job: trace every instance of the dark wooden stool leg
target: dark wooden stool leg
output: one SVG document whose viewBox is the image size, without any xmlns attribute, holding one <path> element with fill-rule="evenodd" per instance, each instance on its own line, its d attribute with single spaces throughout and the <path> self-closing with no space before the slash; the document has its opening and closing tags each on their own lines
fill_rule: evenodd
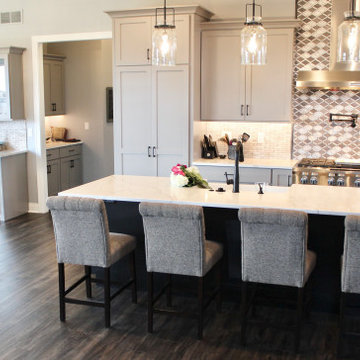
<svg viewBox="0 0 360 360">
<path fill-rule="evenodd" d="M 153 273 L 151 272 L 147 272 L 147 280 L 148 300 L 148 332 L 151 333 L 153 332 Z"/>
<path fill-rule="evenodd" d="M 337 357 L 341 357 L 342 355 L 342 341 L 344 329 L 344 315 L 346 303 L 346 293 L 342 292 L 341 293 L 340 301 L 339 318 L 339 322 L 337 350 Z"/>
<path fill-rule="evenodd" d="M 104 268 L 104 300 L 105 320 L 105 326 L 106 328 L 110 327 L 110 268 Z"/>
<path fill-rule="evenodd" d="M 295 332 L 294 347 L 294 351 L 298 353 L 299 348 L 301 332 L 302 323 L 302 319 L 304 303 L 304 288 L 298 288 L 297 301 L 297 308 L 296 321 Z"/>
<path fill-rule="evenodd" d="M 246 337 L 247 317 L 247 299 L 248 283 L 246 282 L 242 282 L 241 299 L 242 297 L 241 312 L 241 321 L 240 340 L 240 344 L 245 347 L 246 341 Z"/>
<path fill-rule="evenodd" d="M 59 293 L 60 313 L 60 319 L 63 323 L 64 322 L 66 317 L 65 306 L 65 278 L 64 263 L 58 263 L 58 268 L 59 288 Z"/>
<path fill-rule="evenodd" d="M 85 270 L 85 275 L 87 276 L 86 281 L 86 294 L 88 298 L 90 298 L 92 297 L 92 293 L 91 276 L 91 266 L 86 266 L 86 265 L 84 266 Z"/>
<path fill-rule="evenodd" d="M 198 280 L 198 338 L 200 341 L 203 337 L 203 316 L 204 308 L 203 304 L 204 296 L 204 281 L 203 277 L 199 277 Z"/>
<path fill-rule="evenodd" d="M 222 312 L 221 311 L 222 303 L 222 260 L 221 262 L 220 260 L 216 266 L 216 284 L 218 292 L 216 299 L 216 308 L 218 313 Z"/>
<path fill-rule="evenodd" d="M 130 256 L 130 270 L 131 276 L 133 280 L 132 289 L 132 301 L 133 303 L 137 303 L 137 282 L 135 256 L 135 252 L 134 250 Z"/>
<path fill-rule="evenodd" d="M 167 306 L 170 307 L 172 306 L 172 275 L 170 274 L 168 274 L 167 278 L 168 278 L 167 295 Z"/>
</svg>

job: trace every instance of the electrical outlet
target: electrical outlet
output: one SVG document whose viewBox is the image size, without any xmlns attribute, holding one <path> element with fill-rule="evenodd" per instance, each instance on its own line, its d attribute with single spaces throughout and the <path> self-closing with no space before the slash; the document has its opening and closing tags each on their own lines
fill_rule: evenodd
<svg viewBox="0 0 360 360">
<path fill-rule="evenodd" d="M 84 122 L 84 128 L 85 130 L 89 130 L 90 128 L 89 122 Z"/>
<path fill-rule="evenodd" d="M 259 132 L 258 135 L 258 143 L 264 143 L 264 132 Z"/>
</svg>

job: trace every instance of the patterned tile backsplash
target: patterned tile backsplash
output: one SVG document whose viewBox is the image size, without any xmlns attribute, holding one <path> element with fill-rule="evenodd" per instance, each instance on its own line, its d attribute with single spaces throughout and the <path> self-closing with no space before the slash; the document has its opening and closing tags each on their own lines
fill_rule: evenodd
<svg viewBox="0 0 360 360">
<path fill-rule="evenodd" d="M 360 114 L 360 91 L 299 90 L 294 88 L 293 103 L 293 117 L 294 121 L 293 132 L 293 158 L 298 159 L 305 157 L 360 158 L 360 125 L 352 129 L 348 123 L 330 124 L 329 119 L 329 113 Z M 297 30 L 296 41 L 296 52 L 294 70 L 294 79 L 296 79 L 298 70 L 325 70 L 329 68 L 330 60 L 331 4 L 331 0 L 298 0 L 298 18 L 301 22 L 301 27 Z"/>
<path fill-rule="evenodd" d="M 27 148 L 26 137 L 26 120 L 15 120 L 17 121 L 12 121 L 0 122 L 0 141 L 5 141 L 8 149 L 15 150 L 22 150 Z"/>
</svg>

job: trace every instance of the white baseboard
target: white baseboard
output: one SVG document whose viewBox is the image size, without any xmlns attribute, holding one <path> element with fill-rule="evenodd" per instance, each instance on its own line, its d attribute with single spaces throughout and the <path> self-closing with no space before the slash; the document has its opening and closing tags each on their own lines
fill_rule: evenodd
<svg viewBox="0 0 360 360">
<path fill-rule="evenodd" d="M 28 212 L 31 213 L 45 213 L 49 210 L 43 211 L 45 210 L 40 210 L 39 203 L 31 202 L 30 201 L 28 205 L 29 209 Z"/>
</svg>

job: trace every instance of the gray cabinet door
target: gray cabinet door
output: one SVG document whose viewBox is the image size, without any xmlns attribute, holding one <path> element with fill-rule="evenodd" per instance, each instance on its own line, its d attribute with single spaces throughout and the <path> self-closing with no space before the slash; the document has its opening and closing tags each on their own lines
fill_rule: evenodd
<svg viewBox="0 0 360 360">
<path fill-rule="evenodd" d="M 48 189 L 48 196 L 52 196 L 57 195 L 60 190 L 60 162 L 59 158 L 54 160 L 49 160 L 47 163 L 47 169 Z"/>
<path fill-rule="evenodd" d="M 69 157 L 63 158 L 61 160 L 61 191 L 67 190 L 67 189 L 78 186 L 82 184 L 82 162 L 80 156 L 73 156 Z"/>
<path fill-rule="evenodd" d="M 273 169 L 272 172 L 272 185 L 275 186 L 291 186 L 292 184 L 292 170 L 290 169 Z"/>
</svg>

